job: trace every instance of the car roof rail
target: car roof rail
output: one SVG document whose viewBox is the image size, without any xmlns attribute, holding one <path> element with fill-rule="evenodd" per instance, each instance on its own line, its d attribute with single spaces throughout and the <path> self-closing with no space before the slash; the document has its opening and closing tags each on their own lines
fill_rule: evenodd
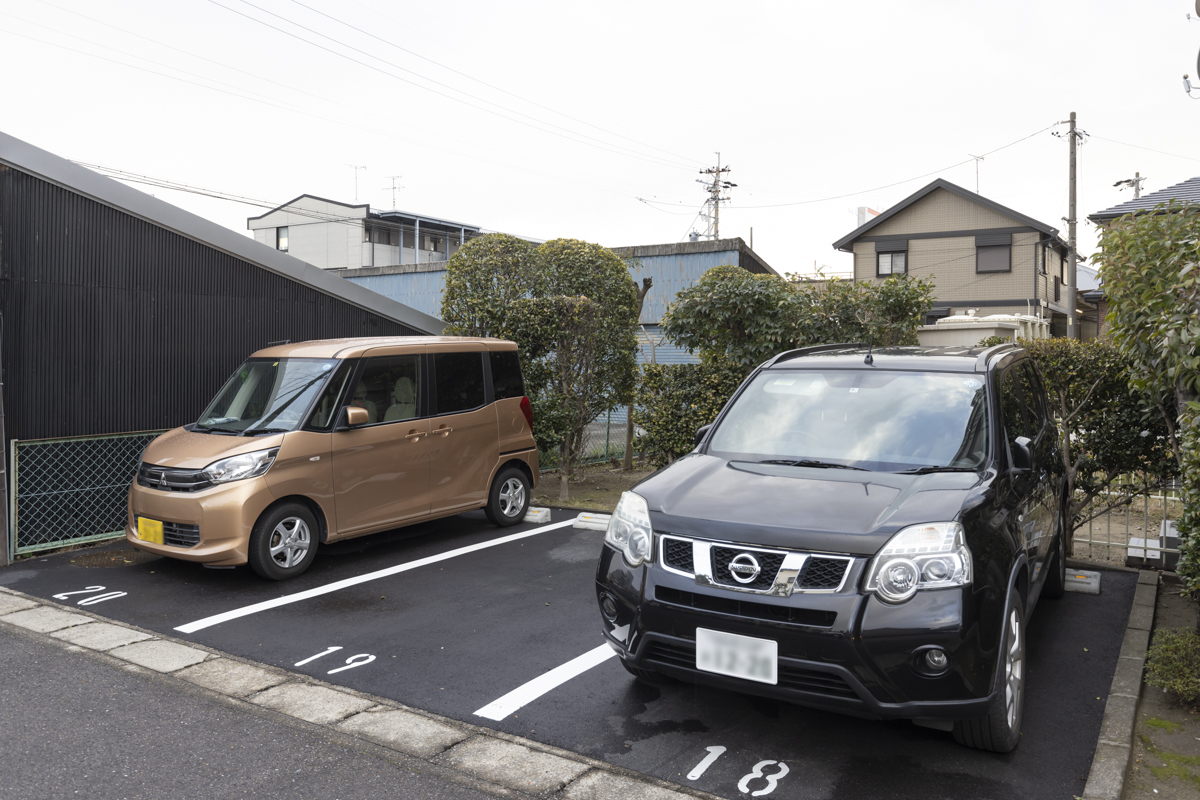
<svg viewBox="0 0 1200 800">
<path fill-rule="evenodd" d="M 1009 349 L 1020 349 L 1021 347 L 1017 342 L 1006 342 L 986 348 L 979 355 L 976 360 L 975 369 L 976 372 L 986 372 L 988 362 L 991 357 Z"/>
<path fill-rule="evenodd" d="M 768 368 L 780 362 L 790 360 L 819 352 L 840 349 L 855 347 L 866 347 L 865 343 L 857 342 L 859 343 L 837 343 L 817 345 L 804 347 L 783 352 L 770 359 L 762 365 L 762 368 Z"/>
</svg>

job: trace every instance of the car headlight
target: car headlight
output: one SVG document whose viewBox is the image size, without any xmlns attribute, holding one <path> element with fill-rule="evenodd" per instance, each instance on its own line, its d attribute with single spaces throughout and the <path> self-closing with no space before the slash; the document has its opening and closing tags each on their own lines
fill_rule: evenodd
<svg viewBox="0 0 1200 800">
<path fill-rule="evenodd" d="M 279 447 L 247 453 L 231 457 L 214 462 L 202 470 L 202 475 L 211 483 L 218 484 L 261 476 L 270 468 L 279 451 Z"/>
<path fill-rule="evenodd" d="M 911 526 L 903 529 L 893 536 L 872 561 L 868 569 L 867 591 L 875 592 L 886 602 L 899 603 L 908 600 L 919 590 L 963 586 L 971 583 L 971 553 L 965 542 L 963 526 L 957 522 L 941 522 Z"/>
<path fill-rule="evenodd" d="M 604 540 L 615 549 L 621 552 L 627 564 L 632 567 L 637 567 L 652 558 L 652 528 L 645 499 L 635 493 L 626 491 L 622 493 L 621 498 L 611 517 Z"/>
</svg>

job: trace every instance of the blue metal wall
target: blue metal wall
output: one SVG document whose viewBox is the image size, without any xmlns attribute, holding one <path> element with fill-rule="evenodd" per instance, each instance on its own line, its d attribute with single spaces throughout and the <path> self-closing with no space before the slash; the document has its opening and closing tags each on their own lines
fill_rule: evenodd
<svg viewBox="0 0 1200 800">
<path fill-rule="evenodd" d="M 647 257 L 640 259 L 641 267 L 633 266 L 630 271 L 635 282 L 640 286 L 643 276 L 653 277 L 653 287 L 647 295 L 641 318 L 642 324 L 651 324 L 659 322 L 667 306 L 679 292 L 694 285 L 707 270 L 719 265 L 739 265 L 739 253 L 735 250 L 718 252 Z"/>
<path fill-rule="evenodd" d="M 440 271 L 407 273 L 353 277 L 343 274 L 345 279 L 432 316 L 440 319 L 442 297 L 445 281 L 445 270 Z"/>
<path fill-rule="evenodd" d="M 694 285 L 708 269 L 722 265 L 739 265 L 739 253 L 735 250 L 717 252 L 640 258 L 641 266 L 634 265 L 630 270 L 632 278 L 640 285 L 643 277 L 653 277 L 653 287 L 647 295 L 641 318 L 643 324 L 657 324 L 667 306 L 679 292 Z M 348 280 L 432 316 L 439 317 L 446 271 L 437 271 L 384 275 L 362 276 L 342 275 Z M 658 363 L 674 363 L 660 359 Z"/>
</svg>

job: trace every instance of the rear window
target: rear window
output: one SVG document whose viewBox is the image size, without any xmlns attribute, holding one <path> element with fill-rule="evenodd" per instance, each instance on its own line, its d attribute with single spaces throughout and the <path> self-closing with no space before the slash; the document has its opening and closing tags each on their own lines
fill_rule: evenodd
<svg viewBox="0 0 1200 800">
<path fill-rule="evenodd" d="M 436 401 L 438 414 L 454 413 L 484 406 L 485 393 L 484 389 L 482 353 L 478 352 L 467 353 L 438 353 L 434 354 L 437 397 Z"/>
<path fill-rule="evenodd" d="M 493 387 L 495 400 L 526 396 L 520 366 L 519 357 L 516 350 L 510 351 L 498 351 L 490 353 Z"/>
</svg>

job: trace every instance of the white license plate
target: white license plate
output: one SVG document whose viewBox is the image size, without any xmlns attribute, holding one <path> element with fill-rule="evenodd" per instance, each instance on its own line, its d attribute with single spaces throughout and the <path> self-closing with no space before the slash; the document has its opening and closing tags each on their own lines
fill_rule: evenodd
<svg viewBox="0 0 1200 800">
<path fill-rule="evenodd" d="M 701 628 L 696 628 L 696 668 L 700 670 L 773 685 L 777 684 L 778 666 L 778 645 L 776 641 L 756 638 Z"/>
</svg>

